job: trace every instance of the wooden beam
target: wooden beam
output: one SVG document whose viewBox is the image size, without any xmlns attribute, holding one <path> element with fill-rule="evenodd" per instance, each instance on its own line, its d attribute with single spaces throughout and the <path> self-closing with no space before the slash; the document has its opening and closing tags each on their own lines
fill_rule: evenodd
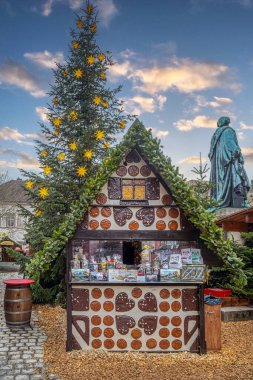
<svg viewBox="0 0 253 380">
<path fill-rule="evenodd" d="M 248 230 L 248 225 L 246 223 L 242 222 L 224 222 L 223 221 L 222 226 L 223 231 L 228 232 L 247 232 Z"/>
<path fill-rule="evenodd" d="M 245 215 L 245 222 L 248 223 L 253 223 L 253 213 L 249 213 Z"/>
</svg>

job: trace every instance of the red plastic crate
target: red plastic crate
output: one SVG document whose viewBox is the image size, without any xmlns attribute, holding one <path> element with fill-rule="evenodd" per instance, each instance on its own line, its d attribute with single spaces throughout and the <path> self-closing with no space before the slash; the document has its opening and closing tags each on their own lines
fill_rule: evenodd
<svg viewBox="0 0 253 380">
<path fill-rule="evenodd" d="M 232 292 L 230 292 L 232 291 L 227 289 L 211 288 L 205 288 L 204 290 L 204 294 L 207 295 L 211 295 L 213 296 L 222 298 L 223 297 L 230 297 Z"/>
</svg>

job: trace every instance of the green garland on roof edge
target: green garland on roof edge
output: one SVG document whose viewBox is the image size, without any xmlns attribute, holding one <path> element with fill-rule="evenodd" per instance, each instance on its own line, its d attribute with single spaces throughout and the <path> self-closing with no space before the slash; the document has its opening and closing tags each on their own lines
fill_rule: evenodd
<svg viewBox="0 0 253 380">
<path fill-rule="evenodd" d="M 165 156 L 162 151 L 160 145 L 160 141 L 152 136 L 151 131 L 147 131 L 142 123 L 136 120 L 131 127 L 125 136 L 122 142 L 112 149 L 109 156 L 101 165 L 94 178 L 90 178 L 86 184 L 80 199 L 73 202 L 70 213 L 65 216 L 64 220 L 54 231 L 52 237 L 47 240 L 42 250 L 38 251 L 33 257 L 26 267 L 26 274 L 38 281 L 40 278 L 40 274 L 48 270 L 51 264 L 57 256 L 64 248 L 69 239 L 73 237 L 77 227 L 87 209 L 108 179 L 109 176 L 116 170 L 122 159 L 126 154 L 138 144 L 147 158 L 158 170 L 163 178 L 167 181 L 175 199 L 193 225 L 201 231 L 201 237 L 205 242 L 207 247 L 217 253 L 224 263 L 224 268 L 230 273 L 230 283 L 226 286 L 241 289 L 247 284 L 247 279 L 242 268 L 244 264 L 236 255 L 230 240 L 223 240 L 222 229 L 215 224 L 213 215 L 205 210 L 201 205 L 195 193 L 187 184 L 185 179 L 179 173 L 178 168 L 171 164 L 170 158 Z"/>
</svg>

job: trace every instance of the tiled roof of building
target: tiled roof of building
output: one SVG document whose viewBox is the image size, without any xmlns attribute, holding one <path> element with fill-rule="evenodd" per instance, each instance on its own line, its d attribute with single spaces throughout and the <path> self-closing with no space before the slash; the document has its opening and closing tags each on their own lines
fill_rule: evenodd
<svg viewBox="0 0 253 380">
<path fill-rule="evenodd" d="M 0 185 L 0 202 L 17 203 L 31 203 L 28 198 L 26 192 L 24 188 L 25 181 L 21 180 L 22 179 L 19 179 L 15 180 L 11 180 Z"/>
</svg>

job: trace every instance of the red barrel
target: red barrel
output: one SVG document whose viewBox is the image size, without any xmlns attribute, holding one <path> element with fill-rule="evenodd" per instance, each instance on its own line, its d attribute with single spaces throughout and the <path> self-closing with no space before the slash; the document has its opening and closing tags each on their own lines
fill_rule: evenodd
<svg viewBox="0 0 253 380">
<path fill-rule="evenodd" d="M 35 282 L 33 280 L 25 279 L 12 279 L 10 280 L 5 280 L 6 287 L 4 301 L 4 305 L 5 317 L 7 326 L 12 327 L 22 327 L 30 325 L 31 316 L 32 308 L 32 292 L 29 285 Z"/>
</svg>

